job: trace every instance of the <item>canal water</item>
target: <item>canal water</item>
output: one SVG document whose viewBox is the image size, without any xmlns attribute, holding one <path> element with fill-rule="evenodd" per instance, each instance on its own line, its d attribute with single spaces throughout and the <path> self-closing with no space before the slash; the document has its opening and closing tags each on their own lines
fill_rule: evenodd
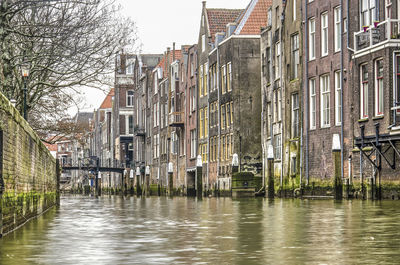
<svg viewBox="0 0 400 265">
<path fill-rule="evenodd" d="M 337 202 L 330 200 L 284 200 L 250 199 L 234 200 L 230 198 L 209 198 L 199 201 L 195 199 L 182 197 L 170 198 L 162 197 L 140 198 L 132 197 L 124 198 L 116 196 L 110 197 L 104 196 L 100 198 L 67 196 L 63 197 L 60 209 L 52 209 L 42 216 L 30 222 L 20 229 L 0 239 L 0 264 L 140 264 L 400 264 L 400 202 L 396 201 L 373 202 L 360 200 Z"/>
</svg>

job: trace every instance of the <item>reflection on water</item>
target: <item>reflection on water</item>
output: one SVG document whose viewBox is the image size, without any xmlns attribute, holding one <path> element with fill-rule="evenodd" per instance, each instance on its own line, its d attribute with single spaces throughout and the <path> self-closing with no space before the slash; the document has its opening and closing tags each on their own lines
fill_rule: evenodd
<svg viewBox="0 0 400 265">
<path fill-rule="evenodd" d="M 376 202 L 360 201 L 346 201 L 339 203 L 328 201 L 249 199 L 235 200 L 228 198 L 213 198 L 200 201 L 190 198 L 167 198 L 163 197 L 141 198 L 102 197 L 98 199 L 87 197 L 71 197 L 63 197 L 61 208 L 51 210 L 44 215 L 0 240 L 0 264 L 173 264 L 205 264 L 345 264 L 400 264 L 400 203 L 393 201 Z"/>
</svg>

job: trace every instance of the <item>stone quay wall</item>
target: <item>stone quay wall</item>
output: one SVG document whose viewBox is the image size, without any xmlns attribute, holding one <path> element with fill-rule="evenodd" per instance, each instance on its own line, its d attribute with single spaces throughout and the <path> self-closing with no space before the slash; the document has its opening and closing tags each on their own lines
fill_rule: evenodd
<svg viewBox="0 0 400 265">
<path fill-rule="evenodd" d="M 0 237 L 16 229 L 31 219 L 41 214 L 59 202 L 58 181 L 56 166 L 56 161 L 36 134 L 15 108 L 11 104 L 5 96 L 0 93 Z"/>
</svg>

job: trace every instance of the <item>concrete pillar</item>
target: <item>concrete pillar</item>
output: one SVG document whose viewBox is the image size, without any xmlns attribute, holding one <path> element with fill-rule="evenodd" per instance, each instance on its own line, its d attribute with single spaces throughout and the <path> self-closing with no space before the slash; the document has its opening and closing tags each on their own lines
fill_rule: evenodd
<svg viewBox="0 0 400 265">
<path fill-rule="evenodd" d="M 141 195 L 141 191 L 140 180 L 141 176 L 140 167 L 136 167 L 136 192 L 137 196 L 140 196 Z"/>
<path fill-rule="evenodd" d="M 149 188 L 150 182 L 150 167 L 148 166 L 146 166 L 145 171 L 145 195 L 147 196 L 149 195 L 150 187 Z"/>
<path fill-rule="evenodd" d="M 267 165 L 268 169 L 267 174 L 267 197 L 271 199 L 275 198 L 274 197 L 274 159 L 273 146 L 271 145 L 268 146 L 267 159 Z"/>
<path fill-rule="evenodd" d="M 168 192 L 170 196 L 173 196 L 173 164 L 174 163 L 170 162 L 168 164 Z"/>
<path fill-rule="evenodd" d="M 196 166 L 195 181 L 196 191 L 196 195 L 198 199 L 202 199 L 202 159 L 201 155 L 198 155 L 197 158 Z"/>
<path fill-rule="evenodd" d="M 343 190 L 342 173 L 341 154 L 341 150 L 340 139 L 339 134 L 334 134 L 333 137 L 332 150 L 332 154 L 334 165 L 334 198 L 337 200 L 341 200 L 343 197 Z"/>
</svg>

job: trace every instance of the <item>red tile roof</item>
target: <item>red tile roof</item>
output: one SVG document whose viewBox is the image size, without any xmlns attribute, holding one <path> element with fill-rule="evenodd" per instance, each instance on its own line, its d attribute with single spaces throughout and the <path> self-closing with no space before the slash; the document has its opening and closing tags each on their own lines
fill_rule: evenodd
<svg viewBox="0 0 400 265">
<path fill-rule="evenodd" d="M 242 9 L 221 9 L 207 8 L 206 10 L 207 14 L 208 24 L 210 32 L 212 38 L 212 42 L 214 42 L 215 38 L 215 34 L 219 32 L 225 32 L 227 24 L 235 22 L 241 15 L 244 10 Z"/>
<path fill-rule="evenodd" d="M 104 100 L 100 107 L 100 109 L 107 109 L 112 108 L 112 98 L 114 95 L 114 88 L 112 88 Z"/>
<path fill-rule="evenodd" d="M 264 27 L 267 25 L 267 13 L 268 9 L 272 4 L 272 0 L 252 0 L 246 9 L 238 25 L 238 32 L 234 33 L 241 35 L 259 35 L 261 30 L 259 28 Z M 240 30 L 240 24 L 244 24 Z"/>
<path fill-rule="evenodd" d="M 167 73 L 164 68 L 165 68 L 165 64 L 167 57 L 167 56 L 165 53 L 164 55 L 157 66 L 155 67 L 157 68 L 159 67 L 163 69 L 163 78 L 165 78 L 167 77 Z M 180 60 L 182 58 L 182 54 L 181 50 L 175 50 L 175 60 Z M 173 60 L 173 52 L 171 49 L 170 54 L 169 63 L 171 64 Z"/>
</svg>

